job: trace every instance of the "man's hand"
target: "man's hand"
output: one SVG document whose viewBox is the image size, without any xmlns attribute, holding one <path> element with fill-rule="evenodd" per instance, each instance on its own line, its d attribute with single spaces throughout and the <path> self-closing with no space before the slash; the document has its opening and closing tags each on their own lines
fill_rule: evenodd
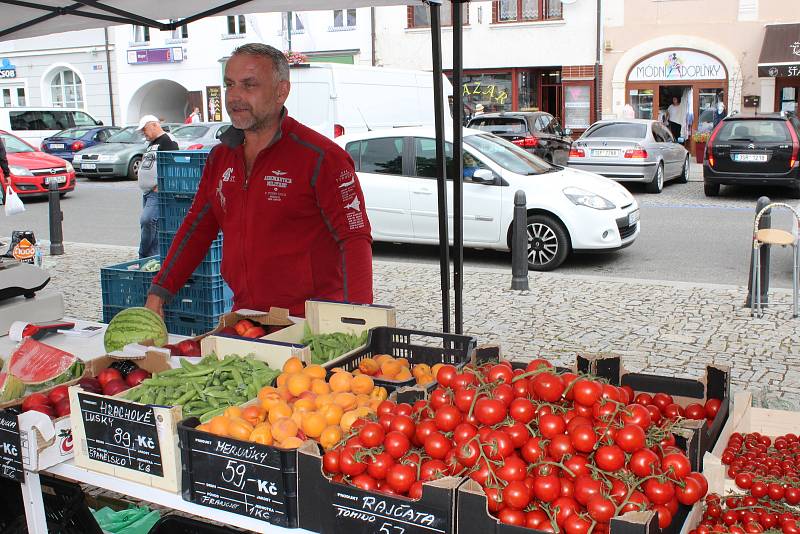
<svg viewBox="0 0 800 534">
<path fill-rule="evenodd" d="M 164 317 L 163 310 L 164 299 L 157 295 L 153 294 L 149 294 L 145 303 L 145 307 L 153 311 L 163 318 Z"/>
</svg>

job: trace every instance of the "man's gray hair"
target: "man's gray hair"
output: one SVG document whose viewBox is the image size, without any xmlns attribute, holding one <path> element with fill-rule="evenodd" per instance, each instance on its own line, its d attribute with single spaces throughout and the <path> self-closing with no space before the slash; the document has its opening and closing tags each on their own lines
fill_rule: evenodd
<svg viewBox="0 0 800 534">
<path fill-rule="evenodd" d="M 278 81 L 289 81 L 290 77 L 289 64 L 283 52 L 269 45 L 261 43 L 248 43 L 238 47 L 233 51 L 232 56 L 245 54 L 263 57 L 271 60 L 274 72 Z"/>
</svg>

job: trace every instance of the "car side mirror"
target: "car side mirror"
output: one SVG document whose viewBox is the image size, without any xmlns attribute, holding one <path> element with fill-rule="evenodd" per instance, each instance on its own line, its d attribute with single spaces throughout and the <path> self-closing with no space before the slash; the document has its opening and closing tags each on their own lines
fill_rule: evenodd
<svg viewBox="0 0 800 534">
<path fill-rule="evenodd" d="M 474 183 L 489 185 L 494 185 L 496 181 L 494 174 L 491 170 L 485 169 L 477 169 L 473 174 L 471 178 Z"/>
<path fill-rule="evenodd" d="M 102 126 L 103 124 L 102 120 L 97 120 L 95 121 L 98 126 Z"/>
</svg>

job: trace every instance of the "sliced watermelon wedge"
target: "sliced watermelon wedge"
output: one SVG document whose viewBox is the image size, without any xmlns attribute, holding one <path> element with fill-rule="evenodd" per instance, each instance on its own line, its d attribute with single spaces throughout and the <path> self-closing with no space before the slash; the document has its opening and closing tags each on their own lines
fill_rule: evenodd
<svg viewBox="0 0 800 534">
<path fill-rule="evenodd" d="M 19 347 L 11 356 L 6 371 L 28 385 L 61 383 L 81 375 L 83 371 L 83 365 L 76 356 L 56 348 L 39 342 L 31 338 L 25 338 Z"/>
</svg>

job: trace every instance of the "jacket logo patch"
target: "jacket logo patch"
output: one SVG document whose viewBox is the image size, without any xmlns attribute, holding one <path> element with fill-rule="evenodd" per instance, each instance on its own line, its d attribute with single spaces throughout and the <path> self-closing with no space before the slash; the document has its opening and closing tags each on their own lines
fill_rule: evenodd
<svg viewBox="0 0 800 534">
<path fill-rule="evenodd" d="M 346 219 L 350 230 L 360 229 L 365 227 L 364 216 L 361 209 L 361 203 L 356 185 L 356 175 L 353 169 L 347 168 L 341 170 L 340 174 L 336 180 L 339 190 L 342 205 L 346 211 Z"/>
<path fill-rule="evenodd" d="M 288 172 L 279 170 L 273 170 L 270 175 L 263 176 L 266 186 L 266 196 L 269 201 L 282 201 L 287 195 L 287 188 L 293 183 L 293 179 L 285 175 Z"/>
<path fill-rule="evenodd" d="M 230 167 L 225 170 L 225 171 L 222 176 L 222 182 L 235 182 L 236 180 L 235 175 L 233 175 L 233 169 L 234 168 Z"/>
<path fill-rule="evenodd" d="M 345 208 L 354 210 L 360 212 L 360 202 L 357 196 L 350 203 L 345 206 Z"/>
</svg>

